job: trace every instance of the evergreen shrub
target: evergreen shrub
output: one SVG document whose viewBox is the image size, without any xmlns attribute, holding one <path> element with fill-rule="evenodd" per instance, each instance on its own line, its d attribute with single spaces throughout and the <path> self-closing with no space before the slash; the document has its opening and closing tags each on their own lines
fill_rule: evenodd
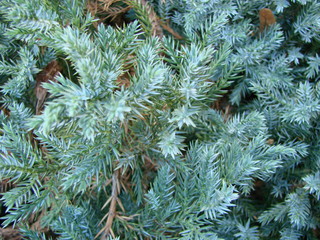
<svg viewBox="0 0 320 240">
<path fill-rule="evenodd" d="M 320 215 L 320 55 L 320 0 L 314 0 L 45 0 L 0 0 L 0 83 L 1 87 L 0 142 L 0 165 L 2 216 L 2 227 L 16 227 L 24 239 L 179 239 L 183 240 L 228 239 L 279 239 L 284 240 L 315 239 L 319 237 Z"/>
</svg>

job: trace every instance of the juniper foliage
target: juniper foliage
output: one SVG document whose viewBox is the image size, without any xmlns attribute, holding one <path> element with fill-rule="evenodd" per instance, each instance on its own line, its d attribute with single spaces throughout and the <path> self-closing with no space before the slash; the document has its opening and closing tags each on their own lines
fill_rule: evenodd
<svg viewBox="0 0 320 240">
<path fill-rule="evenodd" d="M 17 225 L 25 239 L 95 239 L 271 239 L 316 239 L 319 229 L 320 184 L 319 119 L 320 106 L 319 81 L 320 62 L 318 53 L 320 37 L 320 2 L 312 0 L 275 0 L 265 1 L 205 0 L 96 1 L 74 0 L 1 0 L 0 5 L 0 58 L 1 89 L 0 140 L 1 166 L 0 177 L 13 183 L 13 188 L 3 193 L 1 200 L 7 211 L 2 225 Z M 127 15 L 128 23 L 123 26 L 114 27 L 90 13 L 88 5 L 101 3 L 132 6 Z M 41 84 L 46 94 L 46 103 L 41 113 L 36 115 L 38 97 L 34 92 L 38 87 L 39 76 L 52 61 L 57 61 L 62 68 L 55 77 Z M 269 7 L 277 17 L 277 23 L 259 31 L 259 9 Z M 164 26 L 164 37 L 152 36 L 156 19 Z M 32 227 L 35 222 L 41 222 L 41 229 Z M 45 228 L 51 230 L 51 237 L 44 233 Z M 152 10 L 159 18 L 150 19 Z M 173 38 L 178 34 L 184 37 L 179 40 Z"/>
</svg>

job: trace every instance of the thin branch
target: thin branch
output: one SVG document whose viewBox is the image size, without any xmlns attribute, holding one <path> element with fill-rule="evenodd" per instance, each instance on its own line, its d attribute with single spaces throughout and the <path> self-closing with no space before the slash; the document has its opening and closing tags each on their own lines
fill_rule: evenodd
<svg viewBox="0 0 320 240">
<path fill-rule="evenodd" d="M 119 170 L 117 170 L 113 173 L 112 180 L 112 192 L 111 196 L 108 200 L 107 202 L 110 202 L 110 204 L 107 221 L 105 225 L 101 230 L 95 237 L 96 239 L 102 233 L 101 240 L 106 240 L 109 235 L 113 235 L 111 236 L 115 238 L 115 236 L 112 230 L 112 226 L 114 219 L 115 218 L 117 214 L 116 209 L 117 202 L 119 202 L 118 199 L 118 195 L 120 191 L 119 180 Z M 107 204 L 104 204 L 104 208 L 105 206 Z M 111 203 L 110 201 L 111 198 Z"/>
<path fill-rule="evenodd" d="M 162 20 L 159 20 L 160 24 L 163 29 L 167 31 L 175 37 L 176 39 L 181 40 L 184 38 L 178 33 L 173 30 L 170 26 L 165 24 Z"/>
</svg>

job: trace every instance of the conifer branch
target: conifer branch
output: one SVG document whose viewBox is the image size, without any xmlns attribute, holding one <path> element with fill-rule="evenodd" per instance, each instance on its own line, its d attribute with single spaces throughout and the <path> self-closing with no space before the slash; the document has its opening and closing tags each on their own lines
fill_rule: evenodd
<svg viewBox="0 0 320 240">
<path fill-rule="evenodd" d="M 152 27 L 151 34 L 153 36 L 157 36 L 161 39 L 163 36 L 163 31 L 160 25 L 159 19 L 157 15 L 153 9 L 147 2 L 146 0 L 135 0 L 137 4 L 143 6 L 143 7 L 147 13 Z"/>
<path fill-rule="evenodd" d="M 104 206 L 105 206 L 109 203 L 110 203 L 109 210 L 108 214 L 100 221 L 103 221 L 107 216 L 107 220 L 105 225 L 95 237 L 96 239 L 102 233 L 101 240 L 106 240 L 110 234 L 115 239 L 115 235 L 112 229 L 112 226 L 114 219 L 117 215 L 116 207 L 119 200 L 118 199 L 118 195 L 120 192 L 119 173 L 120 170 L 117 170 L 113 173 L 112 178 L 112 190 L 110 198 L 108 200 Z"/>
</svg>

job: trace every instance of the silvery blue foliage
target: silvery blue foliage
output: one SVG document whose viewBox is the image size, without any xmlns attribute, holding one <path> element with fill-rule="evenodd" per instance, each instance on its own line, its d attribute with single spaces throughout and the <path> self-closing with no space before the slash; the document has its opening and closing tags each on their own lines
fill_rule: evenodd
<svg viewBox="0 0 320 240">
<path fill-rule="evenodd" d="M 0 177 L 3 182 L 10 181 L 14 186 L 2 194 L 1 200 L 7 210 L 3 225 L 15 224 L 19 227 L 23 236 L 32 239 L 51 239 L 46 235 L 31 228 L 32 222 L 39 221 L 42 227 L 50 228 L 60 239 L 93 239 L 101 235 L 105 239 L 284 239 L 317 238 L 319 223 L 320 170 L 319 133 L 320 96 L 319 91 L 319 36 L 320 2 L 304 0 L 239 1 L 233 0 L 150 0 L 147 7 L 140 1 L 115 1 L 118 7 L 131 6 L 135 16 L 125 26 L 113 27 L 106 21 L 99 21 L 89 13 L 87 4 L 98 1 L 73 0 L 53 1 L 27 0 L 2 0 L 0 8 L 0 82 L 1 86 L 0 137 Z M 51 61 L 57 61 L 62 70 L 41 85 L 46 94 L 45 105 L 40 114 L 35 115 L 37 98 L 34 92 L 39 76 Z M 164 31 L 165 37 L 151 36 L 153 23 L 149 18 L 150 6 L 170 31 Z M 259 9 L 268 7 L 276 16 L 276 24 L 259 29 Z M 180 34 L 183 39 L 175 39 L 171 31 Z"/>
</svg>

